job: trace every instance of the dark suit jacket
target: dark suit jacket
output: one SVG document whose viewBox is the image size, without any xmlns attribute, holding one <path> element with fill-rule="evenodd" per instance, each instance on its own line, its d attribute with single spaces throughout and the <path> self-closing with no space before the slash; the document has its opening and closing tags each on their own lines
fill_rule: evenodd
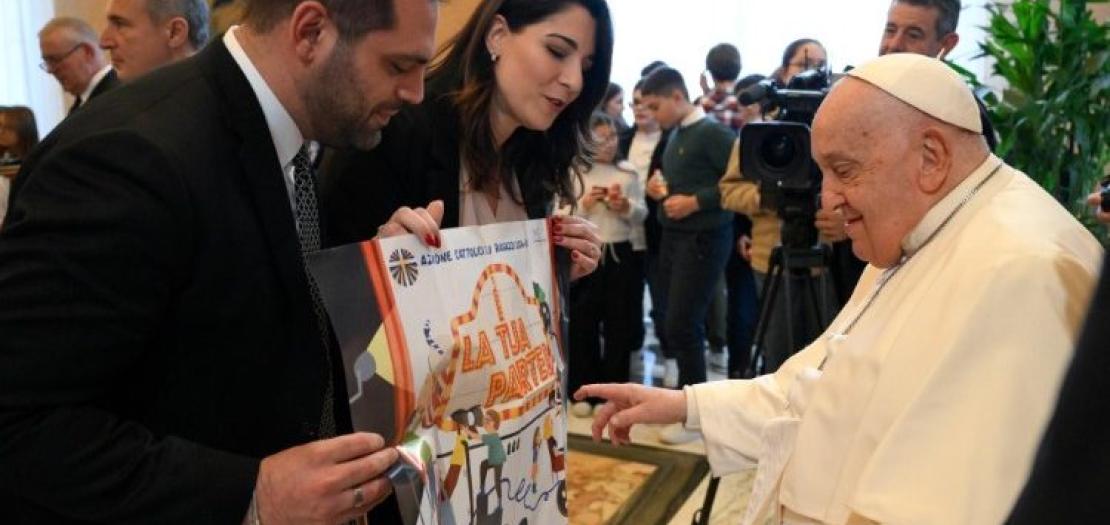
<svg viewBox="0 0 1110 525">
<path fill-rule="evenodd" d="M 88 100 L 82 102 L 80 106 L 71 108 L 67 115 L 68 116 L 76 111 L 85 107 L 93 99 L 121 85 L 121 82 L 113 68 L 95 85 L 90 93 Z"/>
<path fill-rule="evenodd" d="M 288 197 L 267 125 L 250 85 L 222 43 L 216 41 L 198 55 L 101 96 L 59 126 L 27 160 L 8 219 L 0 233 L 0 516 L 3 523 L 239 523 L 245 515 L 262 457 L 316 438 L 326 380 L 336 381 L 335 392 L 344 392 L 338 370 L 328 371 L 313 314 Z M 350 423 L 337 406 L 340 427 Z"/>
<path fill-rule="evenodd" d="M 1012 524 L 1082 524 L 1105 523 L 1110 515 L 1110 438 L 1110 380 L 1110 258 L 1104 264 L 1101 278 L 1071 365 L 1065 377 L 1055 413 L 1050 422 L 1036 459 L 1031 476 L 1008 522 Z"/>
<path fill-rule="evenodd" d="M 94 88 L 90 94 L 89 101 L 121 85 L 121 83 L 114 69 L 111 69 Z"/>
</svg>

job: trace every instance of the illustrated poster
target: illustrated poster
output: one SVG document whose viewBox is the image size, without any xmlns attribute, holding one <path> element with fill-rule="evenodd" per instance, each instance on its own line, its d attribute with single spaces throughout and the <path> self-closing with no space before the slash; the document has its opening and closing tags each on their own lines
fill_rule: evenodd
<svg viewBox="0 0 1110 525">
<path fill-rule="evenodd" d="M 441 230 L 442 248 L 428 248 L 412 235 L 353 244 L 312 254 L 309 260 L 341 347 L 354 430 L 381 433 L 405 458 L 390 473 L 406 524 L 566 524 L 566 469 L 565 350 L 561 343 L 554 255 L 547 219 Z"/>
</svg>

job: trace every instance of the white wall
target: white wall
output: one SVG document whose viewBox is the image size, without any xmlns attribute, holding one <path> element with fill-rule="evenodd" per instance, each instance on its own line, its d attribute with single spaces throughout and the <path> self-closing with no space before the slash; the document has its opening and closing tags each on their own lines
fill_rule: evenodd
<svg viewBox="0 0 1110 525">
<path fill-rule="evenodd" d="M 53 3 L 39 0 L 1 0 L 0 5 L 0 105 L 22 105 L 31 107 L 35 113 L 40 135 L 44 135 L 62 118 L 65 109 L 59 94 L 61 90 L 53 77 L 38 68 L 41 58 L 38 46 L 37 32 L 54 14 Z"/>
<path fill-rule="evenodd" d="M 662 60 L 683 72 L 692 94 L 699 93 L 698 78 L 704 68 L 704 55 L 714 45 L 724 42 L 732 43 L 741 51 L 743 65 L 741 76 L 753 73 L 768 75 L 779 65 L 782 53 L 788 43 L 802 37 L 816 38 L 827 48 L 832 71 L 841 72 L 846 65 L 858 64 L 876 56 L 890 0 L 855 0 L 845 1 L 811 0 L 609 0 L 614 22 L 616 39 L 612 79 L 628 91 L 638 79 L 641 68 L 655 59 Z M 961 39 L 960 45 L 950 54 L 951 59 L 975 72 L 984 80 L 989 72 L 982 60 L 970 61 L 977 54 L 987 16 L 983 0 L 965 2 L 958 29 Z"/>
<path fill-rule="evenodd" d="M 99 34 L 106 22 L 104 14 L 108 0 L 0 0 L 0 87 L 0 105 L 22 105 L 31 107 L 35 114 L 40 135 L 45 136 L 60 122 L 72 101 L 52 76 L 37 67 L 41 60 L 37 32 L 54 16 L 69 16 L 86 20 Z"/>
</svg>

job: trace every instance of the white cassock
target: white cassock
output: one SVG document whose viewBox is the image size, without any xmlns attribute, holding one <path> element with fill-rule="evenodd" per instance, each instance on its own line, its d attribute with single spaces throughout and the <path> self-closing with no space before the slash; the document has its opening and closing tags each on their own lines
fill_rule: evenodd
<svg viewBox="0 0 1110 525">
<path fill-rule="evenodd" d="M 702 430 L 712 471 L 718 475 L 754 466 L 762 457 L 759 491 L 768 494 L 767 514 L 786 523 L 996 524 L 1004 520 L 1024 483 L 1066 367 L 1096 279 L 1103 251 L 1094 237 L 1031 180 L 992 155 L 958 187 L 933 208 L 903 242 L 905 261 L 896 271 L 867 267 L 852 297 L 824 335 L 787 361 L 776 373 L 750 380 L 709 383 L 688 387 L 688 426 Z"/>
</svg>

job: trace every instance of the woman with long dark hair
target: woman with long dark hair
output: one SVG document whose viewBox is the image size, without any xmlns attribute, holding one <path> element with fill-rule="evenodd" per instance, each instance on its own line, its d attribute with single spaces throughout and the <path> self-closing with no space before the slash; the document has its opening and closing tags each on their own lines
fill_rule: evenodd
<svg viewBox="0 0 1110 525">
<path fill-rule="evenodd" d="M 21 159 L 39 142 L 39 136 L 34 113 L 30 108 L 23 106 L 0 106 L 0 158 Z"/>
<path fill-rule="evenodd" d="M 325 168 L 321 185 L 331 243 L 336 244 L 407 232 L 417 233 L 431 245 L 439 244 L 437 218 L 443 228 L 548 217 L 557 203 L 574 201 L 573 180 L 589 163 L 590 140 L 589 117 L 602 99 L 609 84 L 613 29 L 605 0 L 502 0 L 483 2 L 457 36 L 441 52 L 427 80 L 427 94 L 423 104 L 402 109 L 383 132 L 381 145 L 369 152 L 337 155 Z M 601 247 L 595 226 L 577 217 L 559 218 L 554 241 L 570 255 L 569 279 L 590 273 L 596 266 Z"/>
<path fill-rule="evenodd" d="M 0 224 L 2 224 L 7 210 L 11 180 L 18 173 L 21 162 L 28 153 L 39 141 L 39 137 L 35 118 L 31 109 L 23 106 L 0 106 Z"/>
</svg>

